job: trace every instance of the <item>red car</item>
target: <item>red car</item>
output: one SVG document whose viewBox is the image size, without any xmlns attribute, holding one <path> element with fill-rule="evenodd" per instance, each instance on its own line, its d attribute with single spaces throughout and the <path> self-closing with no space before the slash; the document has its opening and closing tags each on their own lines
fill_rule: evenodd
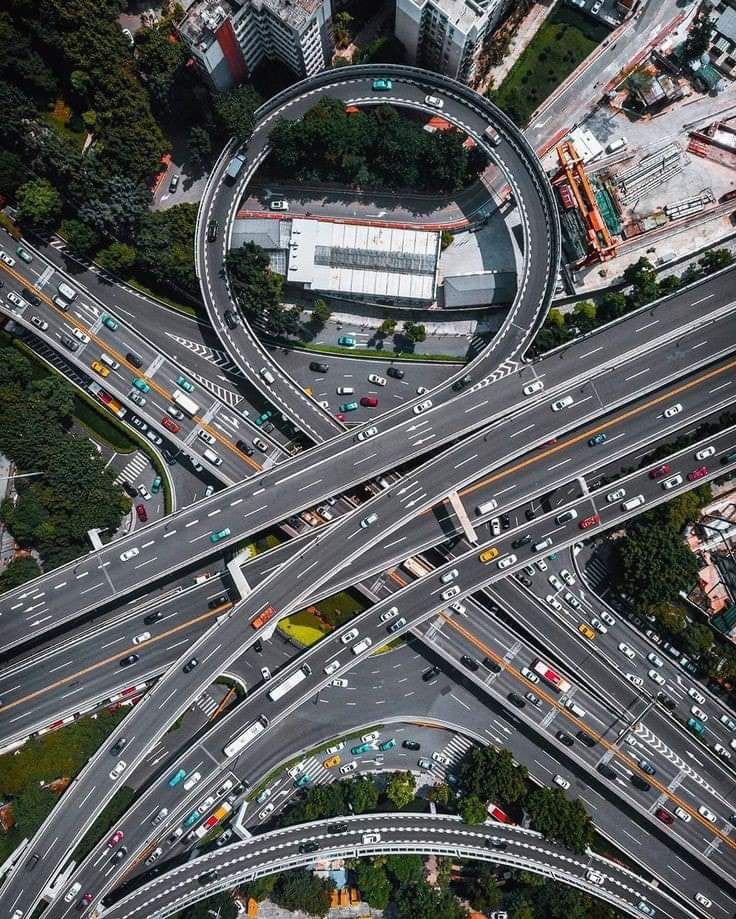
<svg viewBox="0 0 736 919">
<path fill-rule="evenodd" d="M 593 514 L 579 522 L 579 528 L 584 530 L 596 525 L 600 524 L 600 516 L 597 514 Z"/>
<path fill-rule="evenodd" d="M 649 475 L 650 479 L 657 479 L 661 477 L 670 473 L 671 469 L 670 464 L 665 463 L 649 471 Z"/>
<path fill-rule="evenodd" d="M 178 424 L 170 418 L 164 417 L 162 420 L 162 425 L 173 434 L 179 433 L 180 429 L 180 425 Z"/>
<path fill-rule="evenodd" d="M 687 474 L 687 478 L 690 482 L 701 478 L 707 475 L 708 470 L 705 465 L 691 471 Z"/>
<path fill-rule="evenodd" d="M 366 407 L 374 407 L 378 406 L 378 399 L 375 397 L 366 397 L 368 396 L 360 398 L 360 405 Z"/>
<path fill-rule="evenodd" d="M 108 393 L 104 392 L 100 392 L 98 398 L 103 404 L 108 405 L 112 402 L 112 397 Z"/>
<path fill-rule="evenodd" d="M 674 819 L 674 815 L 670 812 L 664 808 L 660 807 L 655 813 L 657 818 L 664 823 L 669 826 L 673 825 Z"/>
<path fill-rule="evenodd" d="M 341 422 L 345 420 L 345 415 L 342 413 L 336 413 L 335 416 L 336 419 Z"/>
<path fill-rule="evenodd" d="M 93 898 L 93 892 L 86 892 L 82 898 L 80 902 L 80 907 L 85 907 L 89 905 Z"/>
<path fill-rule="evenodd" d="M 139 521 L 143 522 L 147 522 L 147 512 L 145 506 L 142 504 L 138 504 L 135 508 Z"/>
<path fill-rule="evenodd" d="M 112 848 L 118 844 L 122 840 L 124 836 L 124 832 L 122 830 L 118 830 L 112 835 L 108 841 L 107 846 L 108 848 Z"/>
</svg>

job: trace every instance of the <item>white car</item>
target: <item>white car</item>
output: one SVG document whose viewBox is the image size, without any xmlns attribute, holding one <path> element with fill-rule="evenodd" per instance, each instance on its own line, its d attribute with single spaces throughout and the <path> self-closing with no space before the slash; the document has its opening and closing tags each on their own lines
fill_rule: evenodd
<svg viewBox="0 0 736 919">
<path fill-rule="evenodd" d="M 146 500 L 150 499 L 151 495 L 145 485 L 139 484 L 137 488 L 138 493 Z"/>
<path fill-rule="evenodd" d="M 331 681 L 331 685 L 338 688 L 346 688 L 349 684 L 347 679 L 341 678 L 336 678 Z"/>
<path fill-rule="evenodd" d="M 151 634 L 149 631 L 145 631 L 137 635 L 132 639 L 132 644 L 136 645 L 148 640 L 151 638 Z"/>
<path fill-rule="evenodd" d="M 663 490 L 670 490 L 682 484 L 684 478 L 679 474 L 677 474 L 665 480 L 661 483 Z"/>
<path fill-rule="evenodd" d="M 275 211 L 288 211 L 289 205 L 286 200 L 275 200 L 270 202 L 270 210 Z"/>
<path fill-rule="evenodd" d="M 607 627 L 596 617 L 592 617 L 590 621 L 592 626 L 601 634 L 607 634 Z"/>
<path fill-rule="evenodd" d="M 618 650 L 625 655 L 628 659 L 632 660 L 637 656 L 634 650 L 624 642 L 620 642 L 618 645 Z"/>
<path fill-rule="evenodd" d="M 358 433 L 356 439 L 360 442 L 364 441 L 378 434 L 378 429 L 375 425 Z"/>
<path fill-rule="evenodd" d="M 545 599 L 548 604 L 554 609 L 558 612 L 561 612 L 563 609 L 562 605 L 557 598 L 553 594 L 548 594 Z"/>
<path fill-rule="evenodd" d="M 559 578 L 553 573 L 548 576 L 548 581 L 555 590 L 559 590 L 563 589 L 563 585 Z"/>
<path fill-rule="evenodd" d="M 365 651 L 372 646 L 372 638 L 366 637 L 359 642 L 354 645 L 351 650 L 354 655 L 359 655 Z"/>
<path fill-rule="evenodd" d="M 427 95 L 424 100 L 426 104 L 436 108 L 443 108 L 444 103 L 442 99 L 432 95 Z"/>
<path fill-rule="evenodd" d="M 454 585 L 444 590 L 441 594 L 441 598 L 444 600 L 448 600 L 460 593 L 460 588 L 458 585 Z"/>
<path fill-rule="evenodd" d="M 31 323 L 42 330 L 42 331 L 46 331 L 48 328 L 48 324 L 49 323 L 37 316 L 31 316 Z"/>
<path fill-rule="evenodd" d="M 271 796 L 272 792 L 272 789 L 267 787 L 256 797 L 256 803 L 260 805 L 265 803 Z"/>
<path fill-rule="evenodd" d="M 543 572 L 549 569 L 544 559 L 538 559 L 534 563 L 539 571 Z"/>
<path fill-rule="evenodd" d="M 716 450 L 715 446 L 712 445 L 696 452 L 694 458 L 699 461 L 707 458 L 715 454 Z"/>
<path fill-rule="evenodd" d="M 200 815 L 203 815 L 215 802 L 214 796 L 209 796 L 198 806 L 197 810 Z"/>
<path fill-rule="evenodd" d="M 368 381 L 378 386 L 382 387 L 387 385 L 387 379 L 381 376 L 372 373 L 368 375 Z"/>
<path fill-rule="evenodd" d="M 78 328 L 74 327 L 72 330 L 72 335 L 78 339 L 83 343 L 86 344 L 90 342 L 90 337 L 84 333 Z"/>
<path fill-rule="evenodd" d="M 551 409 L 556 412 L 561 410 L 572 405 L 574 401 L 573 397 L 568 395 L 558 400 L 554 401 L 551 405 Z"/>
<path fill-rule="evenodd" d="M 673 417 L 677 415 L 683 411 L 683 407 L 681 403 L 677 403 L 672 406 L 668 407 L 664 412 L 664 417 L 669 418 Z"/>
<path fill-rule="evenodd" d="M 264 820 L 269 814 L 273 812 L 275 806 L 273 802 L 269 802 L 263 810 L 259 812 L 258 817 L 259 820 Z"/>
<path fill-rule="evenodd" d="M 523 388 L 523 393 L 526 397 L 534 394 L 543 390 L 545 384 L 540 380 L 536 380 L 531 383 L 527 385 Z"/>
<path fill-rule="evenodd" d="M 521 670 L 522 675 L 529 681 L 535 684 L 539 682 L 539 677 L 537 674 L 526 667 L 522 667 Z"/>
<path fill-rule="evenodd" d="M 26 302 L 19 295 L 12 291 L 7 293 L 7 299 L 17 307 L 22 307 L 26 306 Z"/>
<path fill-rule="evenodd" d="M 261 672 L 261 676 L 264 682 L 271 679 L 271 674 L 270 670 L 267 666 L 263 666 L 260 671 Z"/>
<path fill-rule="evenodd" d="M 597 15 L 601 8 L 603 4 L 603 0 L 596 0 L 596 1 L 591 8 L 591 15 Z M 603 883 L 602 882 L 597 883 Z"/>
<path fill-rule="evenodd" d="M 110 779 L 114 780 L 118 778 L 126 768 L 126 762 L 122 760 L 118 761 L 109 774 Z"/>
<path fill-rule="evenodd" d="M 161 855 L 163 851 L 162 847 L 158 847 L 145 859 L 145 864 L 151 864 L 157 860 Z"/>
<path fill-rule="evenodd" d="M 517 562 L 517 556 L 514 554 L 510 554 L 497 561 L 497 567 L 502 570 Z"/>
<path fill-rule="evenodd" d="M 371 743 L 378 739 L 380 735 L 380 731 L 373 731 L 360 736 L 361 743 Z"/>
<path fill-rule="evenodd" d="M 316 512 L 324 519 L 328 521 L 334 520 L 334 515 L 330 509 L 325 505 L 323 505 L 316 508 Z"/>
<path fill-rule="evenodd" d="M 612 615 L 606 611 L 601 611 L 600 618 L 610 626 L 616 626 L 616 621 Z"/>
<path fill-rule="evenodd" d="M 378 513 L 373 512 L 361 520 L 360 524 L 362 528 L 366 529 L 373 525 L 378 519 Z"/>
<path fill-rule="evenodd" d="M 335 659 L 328 664 L 323 668 L 326 675 L 330 675 L 339 669 L 340 663 L 338 659 Z"/>
<path fill-rule="evenodd" d="M 421 385 L 416 387 L 416 394 L 418 395 L 422 395 L 428 392 L 428 388 L 424 386 Z"/>
<path fill-rule="evenodd" d="M 665 678 L 655 669 L 653 668 L 648 670 L 648 675 L 650 679 L 654 681 L 657 685 L 664 686 L 666 682 Z"/>
<path fill-rule="evenodd" d="M 665 662 L 654 652 L 647 653 L 647 660 L 657 668 L 661 668 Z"/>
<path fill-rule="evenodd" d="M 625 488 L 621 488 L 606 495 L 606 502 L 612 503 L 618 501 L 624 497 L 626 493 Z"/>
<path fill-rule="evenodd" d="M 703 723 L 704 723 L 708 720 L 708 716 L 702 709 L 697 706 L 693 705 L 690 709 L 692 715 Z"/>
<path fill-rule="evenodd" d="M 428 399 L 418 404 L 413 407 L 413 413 L 416 415 L 423 413 L 425 411 L 430 409 L 433 405 L 432 400 Z"/>
<path fill-rule="evenodd" d="M 605 876 L 601 873 L 592 869 L 588 869 L 586 872 L 586 878 L 589 882 L 598 886 L 602 886 L 605 880 Z M 600 2 L 598 5 L 600 6 Z"/>
<path fill-rule="evenodd" d="M 678 806 L 679 807 L 675 807 L 674 812 L 677 817 L 684 822 L 689 823 L 692 819 L 690 814 Z"/>
<path fill-rule="evenodd" d="M 340 768 L 340 773 L 344 775 L 351 773 L 357 769 L 357 762 L 352 762 L 348 763 Z"/>
<path fill-rule="evenodd" d="M 432 754 L 432 759 L 439 764 L 445 766 L 449 765 L 450 761 L 448 757 L 441 753 L 434 751 Z"/>
<path fill-rule="evenodd" d="M 0 250 L 0 259 L 5 263 L 11 267 L 14 267 L 16 263 L 16 260 L 10 256 L 6 254 L 4 250 Z"/>
<path fill-rule="evenodd" d="M 567 603 L 575 609 L 579 609 L 581 605 L 580 601 L 570 592 L 566 590 L 564 597 Z M 595 621 L 592 622 L 595 628 Z M 604 627 L 603 629 L 604 633 L 606 630 Z"/>
<path fill-rule="evenodd" d="M 575 577 L 566 569 L 562 569 L 560 572 L 560 576 L 565 583 L 569 586 L 573 586 L 576 582 Z"/>
<path fill-rule="evenodd" d="M 707 908 L 712 907 L 712 901 L 707 897 L 701 893 L 696 892 L 695 897 L 696 902 Z"/>
<path fill-rule="evenodd" d="M 364 845 L 367 845 L 377 843 L 381 840 L 381 834 L 377 831 L 366 833 L 362 834 L 362 841 Z"/>
<path fill-rule="evenodd" d="M 492 518 L 490 522 L 490 528 L 492 536 L 499 536 L 501 532 L 501 526 L 499 518 Z"/>
<path fill-rule="evenodd" d="M 183 784 L 183 788 L 185 791 L 189 791 L 201 780 L 202 776 L 199 771 L 195 771 L 195 772 L 191 774 Z"/>
<path fill-rule="evenodd" d="M 345 745 L 344 741 L 339 741 L 338 743 L 329 747 L 324 752 L 329 755 L 332 755 L 344 749 Z"/>
<path fill-rule="evenodd" d="M 715 824 L 717 820 L 716 816 L 710 809 L 703 805 L 698 806 L 698 813 L 710 822 Z"/>
<path fill-rule="evenodd" d="M 459 573 L 458 569 L 451 569 L 441 574 L 440 580 L 442 584 L 448 584 L 459 577 Z"/>
<path fill-rule="evenodd" d="M 393 606 L 385 612 L 381 614 L 380 619 L 381 622 L 385 622 L 390 620 L 394 618 L 398 613 L 398 606 Z"/>
<path fill-rule="evenodd" d="M 643 687 L 643 679 L 635 674 L 630 673 L 626 673 L 625 676 L 626 680 L 639 688 Z"/>
<path fill-rule="evenodd" d="M 64 898 L 65 902 L 70 903 L 79 892 L 82 886 L 80 882 L 75 882 L 70 888 Z M 19 915 L 21 916 L 24 914 L 20 911 Z"/>
<path fill-rule="evenodd" d="M 455 601 L 448 606 L 451 610 L 459 615 L 465 614 L 466 610 L 466 606 L 459 601 Z"/>
<path fill-rule="evenodd" d="M 728 750 L 720 744 L 714 744 L 714 751 L 720 756 L 725 759 L 731 760 L 731 754 L 729 750 Z M 734 741 L 731 741 L 732 746 Z"/>
<path fill-rule="evenodd" d="M 358 636 L 359 632 L 357 628 L 351 629 L 341 636 L 341 642 L 346 645 L 352 641 Z"/>
<path fill-rule="evenodd" d="M 698 703 L 698 704 L 703 705 L 707 702 L 705 698 L 695 687 L 690 687 L 688 690 L 688 695 Z"/>
<path fill-rule="evenodd" d="M 124 562 L 131 559 L 136 557 L 140 553 L 140 549 L 138 547 L 134 547 L 128 550 L 127 550 L 120 554 L 120 560 Z"/>
<path fill-rule="evenodd" d="M 559 774 L 555 774 L 553 777 L 553 782 L 561 788 L 564 789 L 570 789 L 570 782 Z"/>
</svg>

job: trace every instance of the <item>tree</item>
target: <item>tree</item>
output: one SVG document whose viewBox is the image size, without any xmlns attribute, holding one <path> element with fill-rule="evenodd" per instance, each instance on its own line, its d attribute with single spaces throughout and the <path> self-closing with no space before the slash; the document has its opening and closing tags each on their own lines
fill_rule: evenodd
<svg viewBox="0 0 736 919">
<path fill-rule="evenodd" d="M 396 328 L 397 322 L 393 319 L 384 319 L 377 330 L 377 335 L 380 337 L 385 337 L 393 334 Z"/>
<path fill-rule="evenodd" d="M 137 257 L 136 250 L 132 247 L 124 243 L 114 242 L 107 247 L 99 251 L 96 259 L 100 266 L 105 270 L 125 278 L 136 263 Z"/>
<path fill-rule="evenodd" d="M 417 324 L 411 321 L 405 321 L 403 328 L 403 335 L 410 343 L 419 343 L 426 340 L 426 327 L 422 324 Z"/>
<path fill-rule="evenodd" d="M 459 903 L 452 892 L 443 889 L 437 890 L 430 887 L 426 883 L 406 885 L 399 890 L 394 901 L 394 914 L 395 919 L 445 919 L 466 919 L 468 914 L 464 907 Z"/>
<path fill-rule="evenodd" d="M 572 314 L 567 314 L 572 317 L 572 322 L 579 327 L 582 332 L 589 332 L 596 326 L 596 305 L 591 301 L 587 300 L 576 303 Z"/>
<path fill-rule="evenodd" d="M 148 213 L 143 217 L 137 239 L 138 253 L 141 265 L 159 283 L 192 295 L 198 294 L 198 286 L 194 266 L 194 235 L 198 205 L 185 203 L 160 211 Z"/>
<path fill-rule="evenodd" d="M 349 28 L 351 22 L 355 19 L 347 10 L 342 10 L 333 17 L 333 27 L 335 43 L 338 48 L 343 48 L 350 44 L 351 38 Z"/>
<path fill-rule="evenodd" d="M 395 772 L 390 776 L 386 785 L 385 793 L 387 798 L 395 808 L 400 810 L 405 807 L 414 799 L 416 788 L 416 782 L 414 776 L 409 770 L 405 772 Z"/>
<path fill-rule="evenodd" d="M 249 138 L 252 133 L 255 122 L 254 113 L 261 103 L 261 99 L 251 85 L 244 84 L 227 91 L 216 100 L 215 107 L 215 113 L 226 134 L 241 143 Z"/>
<path fill-rule="evenodd" d="M 325 301 L 321 299 L 316 299 L 313 305 L 311 316 L 311 324 L 320 329 L 328 322 L 331 317 L 332 313 Z"/>
<path fill-rule="evenodd" d="M 330 907 L 330 895 L 335 886 L 333 882 L 317 877 L 305 869 L 297 868 L 279 876 L 272 893 L 271 898 L 277 905 L 289 910 L 303 910 L 308 913 L 321 917 L 326 915 Z"/>
<path fill-rule="evenodd" d="M 619 292 L 608 292 L 602 297 L 598 307 L 598 316 L 604 322 L 608 322 L 618 318 L 626 312 L 627 301 L 625 295 Z"/>
<path fill-rule="evenodd" d="M 195 172 L 200 173 L 204 171 L 212 155 L 212 141 L 208 131 L 204 128 L 200 126 L 193 126 L 190 131 L 188 140 L 189 158 L 189 162 Z"/>
<path fill-rule="evenodd" d="M 270 897 L 279 876 L 275 874 L 261 877 L 248 882 L 241 890 L 242 893 L 245 898 L 251 898 L 259 902 Z"/>
<path fill-rule="evenodd" d="M 50 230 L 55 228 L 61 216 L 62 202 L 59 194 L 49 181 L 43 178 L 38 178 L 25 183 L 17 188 L 16 195 L 18 203 L 18 219 L 21 224 L 26 224 L 34 229 L 45 230 Z"/>
<path fill-rule="evenodd" d="M 211 919 L 216 916 L 220 919 L 236 919 L 238 912 L 235 902 L 229 892 L 221 892 L 188 906 L 183 912 L 179 914 L 179 919 Z"/>
<path fill-rule="evenodd" d="M 540 788 L 531 792 L 526 798 L 525 809 L 529 815 L 532 828 L 540 832 L 547 838 L 561 843 L 577 852 L 581 853 L 592 844 L 596 832 L 581 800 L 568 800 L 560 788 Z"/>
<path fill-rule="evenodd" d="M 722 248 L 709 250 L 699 259 L 699 263 L 702 268 L 704 273 L 708 274 L 719 270 L 732 264 L 734 260 L 733 254 L 727 249 Z"/>
<path fill-rule="evenodd" d="M 172 41 L 168 24 L 156 27 L 139 29 L 136 33 L 136 65 L 145 79 L 145 85 L 155 107 L 163 111 L 169 111 L 171 107 L 171 94 L 179 68 L 183 66 L 188 54 L 186 47 L 181 41 Z"/>
<path fill-rule="evenodd" d="M 709 49 L 713 30 L 713 24 L 709 16 L 709 9 L 704 10 L 706 11 L 701 12 L 696 20 L 691 26 L 687 37 L 684 44 L 684 55 L 686 60 L 693 60 L 698 58 L 702 55 Z"/>
<path fill-rule="evenodd" d="M 0 593 L 9 590 L 13 589 L 34 578 L 40 575 L 42 571 L 35 559 L 31 556 L 19 556 L 12 560 L 0 575 Z"/>
<path fill-rule="evenodd" d="M 436 803 L 447 805 L 450 800 L 452 793 L 450 787 L 447 783 L 442 783 L 431 786 L 427 794 L 429 800 Z"/>
<path fill-rule="evenodd" d="M 92 226 L 102 235 L 113 239 L 128 240 L 133 238 L 142 219 L 148 212 L 152 197 L 148 188 L 143 184 L 122 176 L 116 175 L 93 185 L 85 198 L 80 204 L 78 210 L 79 219 Z"/>
<path fill-rule="evenodd" d="M 99 246 L 101 241 L 99 235 L 92 227 L 80 220 L 72 218 L 64 221 L 61 226 L 61 234 L 66 241 L 70 251 L 76 255 L 88 258 L 92 256 Z"/>
<path fill-rule="evenodd" d="M 680 642 L 685 652 L 693 657 L 699 657 L 709 651 L 713 645 L 714 641 L 714 636 L 712 631 L 709 626 L 699 623 L 688 624 L 680 637 Z"/>
<path fill-rule="evenodd" d="M 658 283 L 658 293 L 660 297 L 675 292 L 680 288 L 682 283 L 679 277 L 675 274 L 671 274 L 661 279 Z"/>
<path fill-rule="evenodd" d="M 16 193 L 19 186 L 23 184 L 27 176 L 27 172 L 22 160 L 15 153 L 8 151 L 0 150 L 0 193 L 10 199 L 15 199 Z"/>
<path fill-rule="evenodd" d="M 237 249 L 231 249 L 226 255 L 226 266 L 229 273 L 233 292 L 242 309 L 253 318 L 263 320 L 276 334 L 286 330 L 290 323 L 293 327 L 295 317 L 282 309 L 280 302 L 283 280 L 281 276 L 271 271 L 269 257 L 265 251 L 254 243 L 250 242 Z"/>
<path fill-rule="evenodd" d="M 358 814 L 376 810 L 379 798 L 379 792 L 375 783 L 371 777 L 367 776 L 359 776 L 347 784 L 346 791 L 346 799 L 352 807 L 354 813 Z"/>
<path fill-rule="evenodd" d="M 467 795 L 474 795 L 484 802 L 494 801 L 503 805 L 512 805 L 520 801 L 526 793 L 527 769 L 523 766 L 515 766 L 511 752 L 505 749 L 501 750 L 489 747 L 472 747 L 463 762 L 460 771 L 460 786 Z"/>
<path fill-rule="evenodd" d="M 421 856 L 414 854 L 398 854 L 385 856 L 384 866 L 397 885 L 403 885 L 411 883 L 417 884 L 423 879 L 424 864 Z"/>
<path fill-rule="evenodd" d="M 536 915 L 532 904 L 526 896 L 522 893 L 515 892 L 511 894 L 506 905 L 509 919 L 536 919 Z"/>
<path fill-rule="evenodd" d="M 698 567 L 695 557 L 676 532 L 666 527 L 637 524 L 629 532 L 626 538 L 617 542 L 617 553 L 620 570 L 620 584 L 625 592 L 636 599 L 637 603 L 645 608 L 664 600 L 675 600 L 680 590 L 688 590 L 696 579 Z"/>
<path fill-rule="evenodd" d="M 16 828 L 21 836 L 33 837 L 40 826 L 56 804 L 58 796 L 47 787 L 41 787 L 35 783 L 27 783 L 14 802 L 13 813 Z"/>
<path fill-rule="evenodd" d="M 652 605 L 647 608 L 648 613 L 655 616 L 658 626 L 671 635 L 678 635 L 685 629 L 686 621 L 684 610 L 680 607 L 668 602 L 660 602 Z"/>
<path fill-rule="evenodd" d="M 470 795 L 461 802 L 460 813 L 464 821 L 469 824 L 480 824 L 484 823 L 487 817 L 486 805 L 475 795 Z"/>
<path fill-rule="evenodd" d="M 383 867 L 371 860 L 363 859 L 357 859 L 349 864 L 354 877 L 355 886 L 359 889 L 363 900 L 376 909 L 385 909 L 389 902 L 391 887 Z"/>
<path fill-rule="evenodd" d="M 638 261 L 628 266 L 623 273 L 624 281 L 634 287 L 628 298 L 632 306 L 639 306 L 656 299 L 658 290 L 656 276 L 656 269 L 646 257 L 641 257 Z"/>
<path fill-rule="evenodd" d="M 499 907 L 502 899 L 502 894 L 495 874 L 497 866 L 486 862 L 479 862 L 474 865 L 474 872 L 467 885 L 467 892 L 468 900 L 473 908 L 487 914 Z"/>
</svg>

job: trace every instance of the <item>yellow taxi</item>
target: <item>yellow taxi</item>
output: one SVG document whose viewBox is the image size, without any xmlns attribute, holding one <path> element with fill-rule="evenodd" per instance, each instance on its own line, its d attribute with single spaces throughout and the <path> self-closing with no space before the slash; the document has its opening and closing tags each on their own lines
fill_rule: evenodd
<svg viewBox="0 0 736 919">
<path fill-rule="evenodd" d="M 108 377 L 110 373 L 110 369 L 97 361 L 93 361 L 90 366 L 97 373 L 104 378 Z"/>
<path fill-rule="evenodd" d="M 341 758 L 339 755 L 335 755 L 323 761 L 323 766 L 326 769 L 328 769 L 338 765 L 341 763 Z"/>
<path fill-rule="evenodd" d="M 479 555 L 479 560 L 484 563 L 489 562 L 496 558 L 499 554 L 499 548 L 494 547 L 483 550 Z"/>
<path fill-rule="evenodd" d="M 578 631 L 589 640 L 594 640 L 596 636 L 594 629 L 585 623 L 583 623 L 578 626 Z"/>
</svg>

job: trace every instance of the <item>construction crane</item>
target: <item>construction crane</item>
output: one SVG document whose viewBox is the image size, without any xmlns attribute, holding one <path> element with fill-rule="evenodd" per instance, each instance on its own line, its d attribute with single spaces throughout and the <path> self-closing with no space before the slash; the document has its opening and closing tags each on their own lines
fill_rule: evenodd
<svg viewBox="0 0 736 919">
<path fill-rule="evenodd" d="M 567 140 L 557 145 L 556 150 L 560 166 L 560 170 L 553 180 L 554 185 L 567 184 L 573 195 L 576 208 L 585 228 L 589 261 L 604 260 L 614 257 L 616 253 L 616 245 L 604 221 L 599 209 L 596 197 L 585 170 L 582 158 L 578 153 L 572 141 Z"/>
</svg>

